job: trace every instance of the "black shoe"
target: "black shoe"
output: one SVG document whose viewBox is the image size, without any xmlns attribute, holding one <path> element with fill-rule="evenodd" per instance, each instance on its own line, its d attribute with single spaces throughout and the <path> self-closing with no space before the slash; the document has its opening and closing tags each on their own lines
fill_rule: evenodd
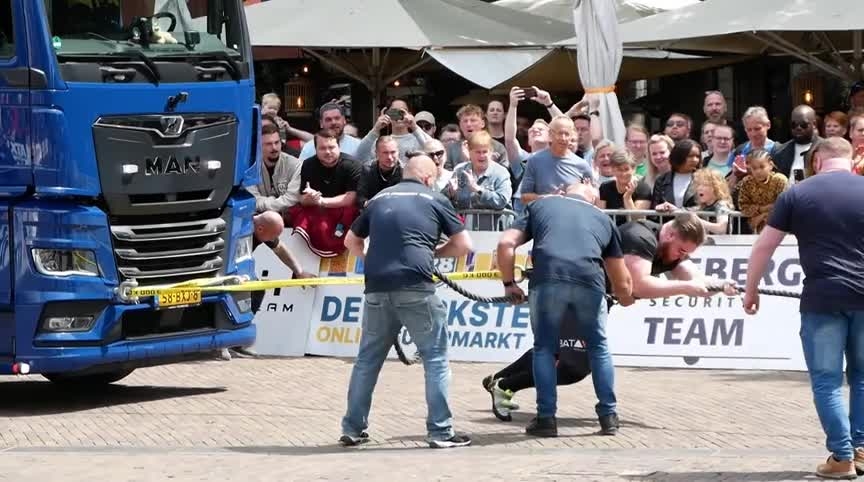
<svg viewBox="0 0 864 482">
<path fill-rule="evenodd" d="M 599 417 L 599 421 L 601 428 L 600 434 L 604 435 L 616 435 L 620 426 L 619 421 L 617 414 L 613 413 L 613 414 L 601 416 Z"/>
<path fill-rule="evenodd" d="M 361 432 L 359 436 L 354 436 L 345 434 L 340 437 L 339 441 L 342 445 L 347 447 L 352 446 L 356 446 L 365 443 L 369 441 L 369 435 L 366 431 Z"/>
<path fill-rule="evenodd" d="M 454 448 L 467 446 L 471 445 L 471 441 L 470 437 L 464 434 L 456 434 L 452 437 L 446 440 L 428 439 L 426 440 L 431 448 Z"/>
<path fill-rule="evenodd" d="M 534 417 L 525 430 L 526 434 L 538 437 L 558 437 L 557 426 L 557 421 L 555 417 Z"/>
</svg>

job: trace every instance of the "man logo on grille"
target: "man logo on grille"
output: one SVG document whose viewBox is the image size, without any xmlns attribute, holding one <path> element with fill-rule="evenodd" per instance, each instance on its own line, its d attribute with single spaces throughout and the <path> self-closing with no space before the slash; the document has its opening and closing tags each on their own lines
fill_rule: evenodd
<svg viewBox="0 0 864 482">
<path fill-rule="evenodd" d="M 184 124 L 184 120 L 182 116 L 163 116 L 160 118 L 163 134 L 167 136 L 178 136 L 182 132 Z"/>
</svg>

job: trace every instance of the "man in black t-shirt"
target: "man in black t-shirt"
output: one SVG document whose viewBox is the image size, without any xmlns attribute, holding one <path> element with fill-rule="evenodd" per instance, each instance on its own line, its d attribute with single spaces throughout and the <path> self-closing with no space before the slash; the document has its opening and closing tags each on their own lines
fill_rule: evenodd
<svg viewBox="0 0 864 482">
<path fill-rule="evenodd" d="M 300 204 L 289 209 L 286 224 L 290 223 L 296 233 L 303 237 L 311 251 L 321 257 L 334 257 L 344 252 L 344 237 L 357 215 L 356 197 L 361 171 L 361 165 L 359 161 L 342 153 L 336 136 L 328 130 L 321 130 L 314 137 L 316 155 L 305 160 L 301 168 L 300 181 Z"/>
<path fill-rule="evenodd" d="M 518 405 L 512 399 L 517 391 L 535 387 L 533 372 L 533 349 L 530 349 L 514 362 L 493 375 L 487 376 L 483 381 L 483 386 L 490 394 L 492 398 L 492 412 L 500 421 L 512 421 L 511 411 L 520 409 Z M 556 356 L 556 376 L 557 386 L 563 386 L 577 383 L 587 377 L 591 372 L 590 362 L 584 341 L 578 335 L 577 331 L 578 325 L 570 320 L 574 317 L 570 316 L 562 320 L 559 338 L 559 350 Z"/>
<path fill-rule="evenodd" d="M 705 278 L 697 266 L 687 258 L 706 240 L 706 232 L 698 217 L 692 213 L 680 213 L 672 220 L 662 225 L 644 220 L 629 222 L 619 227 L 621 235 L 621 245 L 625 262 L 633 281 L 633 297 L 638 298 L 660 298 L 679 295 L 696 296 L 711 296 L 718 293 L 708 290 Z M 738 293 L 734 282 L 714 280 L 718 284 L 723 283 L 726 295 L 733 296 Z M 669 274 L 670 279 L 660 278 L 659 274 Z"/>
</svg>

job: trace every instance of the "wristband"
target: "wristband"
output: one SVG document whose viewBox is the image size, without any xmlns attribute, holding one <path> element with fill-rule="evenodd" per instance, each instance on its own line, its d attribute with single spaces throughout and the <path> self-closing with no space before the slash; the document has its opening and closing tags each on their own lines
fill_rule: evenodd
<svg viewBox="0 0 864 482">
<path fill-rule="evenodd" d="M 503 281 L 502 283 L 505 288 L 510 287 L 516 285 L 515 281 Z"/>
</svg>

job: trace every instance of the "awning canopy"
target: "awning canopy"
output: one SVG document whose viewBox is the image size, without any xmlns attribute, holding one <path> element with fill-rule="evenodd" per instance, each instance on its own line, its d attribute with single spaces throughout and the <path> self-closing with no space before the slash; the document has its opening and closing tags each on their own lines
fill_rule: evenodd
<svg viewBox="0 0 864 482">
<path fill-rule="evenodd" d="M 320 0 L 271 0 L 267 2 L 247 6 L 245 10 L 253 46 L 288 46 L 306 48 L 404 48 L 417 50 L 429 47 L 498 47 L 547 45 L 572 35 L 572 24 L 527 13 L 515 13 L 510 9 L 473 0 Z"/>
<path fill-rule="evenodd" d="M 487 90 L 471 92 L 468 97 L 456 99 L 453 104 L 468 103 L 485 103 L 494 96 L 506 96 L 511 86 L 528 86 L 535 85 L 549 91 L 558 93 L 583 91 L 575 51 L 570 49 L 558 49 L 524 71 L 498 84 L 491 86 L 477 84 Z M 651 50 L 642 51 L 626 49 L 617 81 L 619 83 L 644 79 L 649 79 L 720 67 L 751 59 L 753 57 L 735 56 L 702 57 L 677 54 L 668 54 L 661 51 Z"/>
<path fill-rule="evenodd" d="M 576 58 L 575 47 L 535 49 L 443 49 L 427 50 L 428 54 L 450 70 L 484 89 L 494 89 L 503 85 L 542 85 L 544 89 L 555 91 L 576 91 L 582 89 Z M 733 56 L 708 57 L 668 52 L 654 49 L 624 49 L 622 64 L 618 82 L 634 80 L 648 79 L 717 67 L 745 60 L 745 57 Z"/>
<path fill-rule="evenodd" d="M 701 0 L 614 0 L 617 18 L 619 23 L 631 21 L 651 15 L 697 3 Z M 510 8 L 519 11 L 556 19 L 566 19 L 572 22 L 574 0 L 499 0 L 493 3 L 499 6 Z"/>
<path fill-rule="evenodd" d="M 621 38 L 625 45 L 633 47 L 654 48 L 679 51 L 725 53 L 762 54 L 772 51 L 794 56 L 839 77 L 850 79 L 861 76 L 862 18 L 864 18 L 864 3 L 860 0 L 832 0 L 828 1 L 794 0 L 707 0 L 697 4 L 622 24 L 620 28 Z M 852 52 L 852 61 L 845 59 L 842 55 Z M 831 58 L 830 63 L 819 57 L 825 55 Z"/>
</svg>

